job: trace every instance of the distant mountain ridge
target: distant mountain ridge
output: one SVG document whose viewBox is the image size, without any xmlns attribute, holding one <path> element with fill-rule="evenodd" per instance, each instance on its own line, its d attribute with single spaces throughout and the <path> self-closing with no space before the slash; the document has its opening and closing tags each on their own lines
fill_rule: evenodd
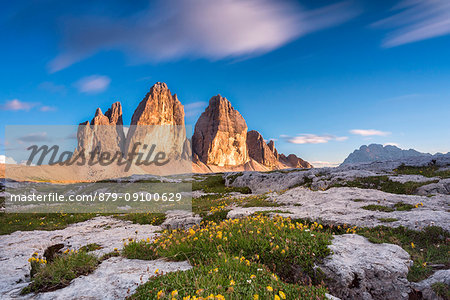
<svg viewBox="0 0 450 300">
<path fill-rule="evenodd" d="M 431 157 L 432 155 L 428 153 L 424 153 L 414 150 L 415 149 L 404 150 L 392 145 L 388 145 L 384 146 L 380 144 L 370 144 L 369 146 L 365 145 L 354 151 L 345 159 L 342 165 L 350 164 L 365 163 L 378 161 L 399 160 L 405 159 L 413 157 Z"/>
</svg>

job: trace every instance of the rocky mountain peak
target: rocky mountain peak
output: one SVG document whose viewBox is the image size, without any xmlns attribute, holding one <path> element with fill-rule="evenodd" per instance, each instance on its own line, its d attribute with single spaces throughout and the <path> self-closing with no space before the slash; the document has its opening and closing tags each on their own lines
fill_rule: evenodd
<svg viewBox="0 0 450 300">
<path fill-rule="evenodd" d="M 101 109 L 97 107 L 94 117 L 91 121 L 90 125 L 123 125 L 122 116 L 122 107 L 120 102 L 116 102 L 111 105 L 111 106 L 104 115 Z"/>
<path fill-rule="evenodd" d="M 403 159 L 420 156 L 431 156 L 431 154 L 419 152 L 413 149 L 405 150 L 399 148 L 393 145 L 388 145 L 384 146 L 380 144 L 371 144 L 369 145 L 363 145 L 352 153 L 344 160 L 343 164 L 353 164 L 370 162 L 379 161 L 383 161 Z"/>
<path fill-rule="evenodd" d="M 176 94 L 172 94 L 165 83 L 158 82 L 152 86 L 150 90 L 139 104 L 132 117 L 131 125 L 184 125 L 184 109 Z"/>
<path fill-rule="evenodd" d="M 277 159 L 278 159 L 279 156 L 273 140 L 270 140 L 267 144 L 267 145 Z"/>
<path fill-rule="evenodd" d="M 193 151 L 203 163 L 220 166 L 233 166 L 245 164 L 249 160 L 248 156 L 246 140 L 247 136 L 247 125 L 244 119 L 238 111 L 234 109 L 229 101 L 220 95 L 210 98 L 209 105 L 201 115 L 195 126 L 194 134 L 192 138 L 192 145 Z"/>
<path fill-rule="evenodd" d="M 274 152 L 265 142 L 262 136 L 258 131 L 252 130 L 247 133 L 247 145 L 249 157 L 261 164 L 268 167 L 273 167 L 277 166 L 278 161 L 276 156 L 275 156 Z M 276 150 L 272 141 L 272 148 Z"/>
<path fill-rule="evenodd" d="M 134 113 L 131 120 L 131 126 L 128 133 L 125 148 L 127 152 L 132 150 L 131 145 L 138 143 L 151 145 L 158 140 L 157 151 L 162 151 L 169 155 L 183 155 L 183 146 L 186 141 L 186 135 L 184 127 L 184 107 L 178 99 L 176 94 L 172 94 L 165 83 L 158 82 L 152 86 L 150 90 L 139 104 Z M 176 125 L 174 126 L 145 126 L 143 125 Z M 139 151 L 141 145 L 135 150 Z"/>
<path fill-rule="evenodd" d="M 78 128 L 77 137 L 78 142 L 77 151 L 81 151 L 84 150 L 86 155 L 96 149 L 97 149 L 101 152 L 107 151 L 114 154 L 114 153 L 119 152 L 123 153 L 125 141 L 125 135 L 123 129 L 121 102 L 114 102 L 104 115 L 101 109 L 97 107 L 94 118 L 91 120 L 91 124 L 87 121 L 80 124 Z"/>
</svg>

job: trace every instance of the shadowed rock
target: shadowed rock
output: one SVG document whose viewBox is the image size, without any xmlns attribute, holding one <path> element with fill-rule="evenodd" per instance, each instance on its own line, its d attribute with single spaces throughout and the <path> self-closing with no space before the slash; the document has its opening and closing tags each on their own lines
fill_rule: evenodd
<svg viewBox="0 0 450 300">
<path fill-rule="evenodd" d="M 117 152 L 123 153 L 125 141 L 125 135 L 123 130 L 122 109 L 120 102 L 114 102 L 104 115 L 99 107 L 97 109 L 95 115 L 91 122 L 87 121 L 79 125 L 77 135 L 78 145 L 76 151 L 77 152 L 84 150 L 86 156 L 88 154 L 96 149 L 101 152 L 110 152 L 112 155 Z"/>
</svg>

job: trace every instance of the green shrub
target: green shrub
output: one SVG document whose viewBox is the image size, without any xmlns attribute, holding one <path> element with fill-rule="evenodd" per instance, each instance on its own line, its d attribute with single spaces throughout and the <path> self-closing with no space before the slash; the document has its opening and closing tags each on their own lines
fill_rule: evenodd
<svg viewBox="0 0 450 300">
<path fill-rule="evenodd" d="M 361 207 L 362 209 L 374 211 L 391 212 L 395 211 L 393 210 L 395 209 L 385 206 L 380 205 L 376 205 L 370 204 L 372 205 L 368 205 Z"/>
<path fill-rule="evenodd" d="M 183 290 L 183 295 L 190 295 L 195 289 L 202 288 L 208 293 L 219 293 L 222 289 L 216 289 L 216 283 L 213 278 L 202 278 L 196 285 L 192 284 L 196 275 L 201 279 L 205 271 L 218 268 L 223 257 L 236 258 L 248 269 L 241 270 L 230 262 L 223 272 L 225 277 L 219 280 L 223 286 L 222 280 L 240 280 L 255 271 L 249 267 L 255 264 L 264 266 L 271 272 L 277 273 L 286 285 L 290 282 L 301 284 L 282 288 L 297 297 L 304 292 L 311 295 L 319 294 L 322 300 L 325 289 L 321 287 L 312 287 L 308 285 L 312 282 L 316 284 L 320 282 L 320 274 L 314 269 L 315 263 L 330 254 L 328 247 L 330 242 L 331 234 L 324 232 L 322 226 L 316 223 L 310 226 L 277 216 L 273 218 L 258 215 L 240 219 L 226 220 L 219 223 L 211 222 L 185 230 L 165 231 L 152 242 L 140 241 L 132 241 L 124 247 L 122 254 L 127 258 L 144 259 L 151 260 L 162 257 L 172 260 L 187 260 L 194 266 L 194 270 L 149 281 L 142 289 L 154 291 L 164 280 L 173 289 Z M 251 295 L 262 292 L 261 286 L 247 286 L 248 292 L 236 294 L 232 292 L 227 298 L 238 299 L 243 295 Z M 308 278 L 310 282 L 298 282 L 299 278 Z M 206 286 L 201 284 L 202 280 L 207 280 Z M 135 296 L 146 295 L 138 291 Z M 300 269 L 303 276 L 298 275 Z M 171 292 L 169 287 L 165 292 Z"/>
<path fill-rule="evenodd" d="M 439 182 L 435 180 L 424 182 L 408 182 L 402 183 L 389 180 L 389 176 L 371 176 L 369 177 L 365 177 L 357 178 L 351 181 L 346 182 L 332 185 L 331 187 L 354 187 L 366 189 L 375 189 L 383 191 L 388 193 L 401 194 L 414 194 L 418 187 L 432 183 Z"/>
<path fill-rule="evenodd" d="M 397 169 L 393 169 L 396 174 L 415 175 L 421 175 L 427 177 L 433 177 L 450 178 L 450 170 L 440 171 L 439 172 L 439 167 L 435 165 L 423 166 L 422 167 L 416 166 L 407 166 L 403 164 L 404 165 L 400 165 Z"/>
<path fill-rule="evenodd" d="M 244 299 L 276 299 L 275 294 L 281 299 L 325 299 L 324 295 L 327 290 L 322 286 L 307 286 L 290 284 L 282 281 L 265 266 L 261 264 L 253 262 L 247 263 L 247 260 L 238 257 L 234 257 L 223 254 L 214 261 L 214 266 L 210 265 L 200 265 L 188 271 L 182 271 L 165 274 L 154 277 L 144 284 L 140 286 L 130 299 L 159 299 L 183 299 L 190 296 L 192 300 L 194 296 L 204 299 L 233 299 L 237 300 Z"/>
<path fill-rule="evenodd" d="M 436 294 L 444 299 L 450 299 L 450 286 L 447 284 L 441 282 L 437 282 L 431 285 L 433 290 Z"/>
<path fill-rule="evenodd" d="M 99 262 L 97 257 L 84 251 L 80 251 L 78 252 L 69 252 L 55 258 L 52 262 L 47 264 L 39 262 L 41 265 L 34 275 L 30 284 L 21 291 L 22 294 L 33 292 L 42 292 L 51 291 L 62 288 L 69 285 L 72 280 L 82 275 L 87 275 L 95 270 Z M 33 259 L 30 264 L 37 263 Z"/>
<path fill-rule="evenodd" d="M 192 191 L 198 190 L 202 190 L 206 193 L 216 193 L 223 194 L 233 192 L 238 192 L 244 194 L 251 194 L 251 189 L 247 187 L 229 187 L 225 185 L 225 180 L 222 174 L 218 175 L 206 175 L 206 178 L 201 181 L 194 181 L 192 184 Z"/>
</svg>

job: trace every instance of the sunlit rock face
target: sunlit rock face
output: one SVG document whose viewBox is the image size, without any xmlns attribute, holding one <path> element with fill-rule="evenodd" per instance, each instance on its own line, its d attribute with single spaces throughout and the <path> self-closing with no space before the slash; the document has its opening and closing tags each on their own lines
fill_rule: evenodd
<svg viewBox="0 0 450 300">
<path fill-rule="evenodd" d="M 312 168 L 313 166 L 308 162 L 298 157 L 294 154 L 290 154 L 286 157 L 284 154 L 280 154 L 279 157 L 279 161 L 289 167 L 294 168 Z"/>
<path fill-rule="evenodd" d="M 84 149 L 85 155 L 90 155 L 88 154 L 95 150 L 101 152 L 108 152 L 113 155 L 118 152 L 123 153 L 125 142 L 125 137 L 123 129 L 122 110 L 121 102 L 114 102 L 104 115 L 99 107 L 97 109 L 95 115 L 91 122 L 87 121 L 79 125 L 77 136 L 78 145 L 76 150 L 76 154 Z"/>
<path fill-rule="evenodd" d="M 210 98 L 209 105 L 201 115 L 195 126 L 195 130 L 192 140 L 193 153 L 198 156 L 199 160 L 208 165 L 225 166 L 235 166 L 244 164 L 249 161 L 246 139 L 247 137 L 247 125 L 244 119 L 238 111 L 234 109 L 229 101 L 223 97 L 219 95 Z"/>
<path fill-rule="evenodd" d="M 176 94 L 172 94 L 165 83 L 157 82 L 150 90 L 139 104 L 134 113 L 131 120 L 131 125 L 127 137 L 125 148 L 128 153 L 134 149 L 139 152 L 143 149 L 144 145 L 151 145 L 156 144 L 156 151 L 163 151 L 169 156 L 181 156 L 186 150 L 186 135 L 184 125 L 184 107 L 178 99 Z M 141 143 L 141 145 L 134 147 L 135 143 Z"/>
<path fill-rule="evenodd" d="M 273 150 L 266 144 L 262 136 L 258 131 L 252 130 L 247 133 L 247 146 L 250 159 L 251 158 L 263 165 L 271 168 L 276 167 L 278 163 L 277 158 L 274 153 L 276 152 L 272 141 Z"/>
</svg>

